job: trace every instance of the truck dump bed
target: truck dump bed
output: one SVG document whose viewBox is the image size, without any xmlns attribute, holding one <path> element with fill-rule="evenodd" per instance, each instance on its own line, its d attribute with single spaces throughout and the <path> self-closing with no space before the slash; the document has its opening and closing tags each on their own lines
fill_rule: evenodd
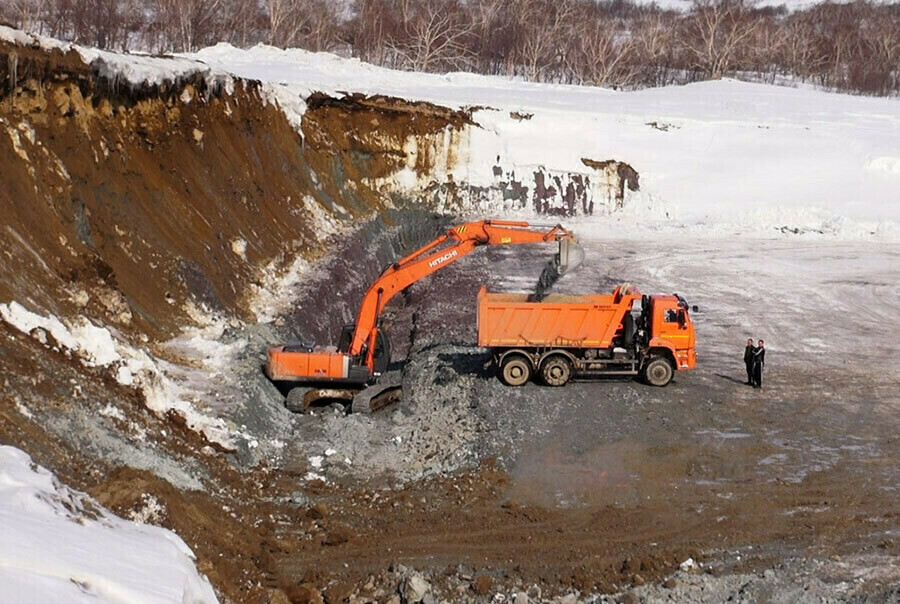
<svg viewBox="0 0 900 604">
<path fill-rule="evenodd" d="M 488 293 L 483 286 L 478 295 L 478 345 L 484 347 L 562 347 L 609 348 L 625 314 L 631 310 L 634 300 L 640 299 L 640 295 L 603 294 L 579 295 L 549 295 L 539 302 L 529 302 L 527 294 Z"/>
</svg>

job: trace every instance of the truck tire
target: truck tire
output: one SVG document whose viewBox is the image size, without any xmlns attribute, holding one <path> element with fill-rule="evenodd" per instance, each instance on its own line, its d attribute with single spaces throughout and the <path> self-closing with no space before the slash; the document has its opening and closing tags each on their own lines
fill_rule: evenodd
<svg viewBox="0 0 900 604">
<path fill-rule="evenodd" d="M 643 379 L 647 384 L 658 387 L 664 387 L 670 383 L 674 375 L 674 369 L 671 362 L 666 357 L 658 356 L 651 359 L 644 368 L 643 373 Z"/>
<path fill-rule="evenodd" d="M 563 356 L 559 355 L 554 355 L 545 360 L 541 367 L 541 378 L 547 386 L 557 387 L 565 385 L 572 377 L 573 369 L 569 360 Z"/>
<path fill-rule="evenodd" d="M 515 387 L 521 386 L 525 384 L 531 379 L 532 371 L 530 363 L 522 355 L 514 354 L 503 359 L 500 370 L 500 379 L 507 385 Z"/>
</svg>

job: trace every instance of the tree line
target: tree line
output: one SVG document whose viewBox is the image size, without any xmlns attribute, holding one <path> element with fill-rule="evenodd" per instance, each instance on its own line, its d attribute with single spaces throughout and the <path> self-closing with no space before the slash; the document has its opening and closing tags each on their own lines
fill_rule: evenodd
<svg viewBox="0 0 900 604">
<path fill-rule="evenodd" d="M 621 0 L 5 0 L 0 7 L 0 20 L 23 29 L 100 48 L 164 53 L 192 51 L 224 40 L 242 48 L 259 43 L 332 52 L 388 67 L 430 72 L 469 71 L 492 75 L 516 76 L 534 81 L 636 88 L 731 76 L 768 82 L 791 81 L 809 82 L 826 89 L 877 95 L 894 95 L 900 92 L 900 5 L 861 0 L 842 4 L 823 3 L 792 12 L 783 7 L 756 7 L 750 0 L 696 0 L 683 12 Z"/>
</svg>

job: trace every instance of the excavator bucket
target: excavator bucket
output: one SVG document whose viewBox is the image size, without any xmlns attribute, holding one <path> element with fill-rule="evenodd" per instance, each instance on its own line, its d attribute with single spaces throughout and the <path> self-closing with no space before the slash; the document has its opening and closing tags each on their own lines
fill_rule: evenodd
<svg viewBox="0 0 900 604">
<path fill-rule="evenodd" d="M 572 239 L 567 238 L 559 239 L 558 268 L 559 275 L 564 275 L 577 269 L 583 263 L 585 256 L 585 251 L 577 242 Z"/>
</svg>

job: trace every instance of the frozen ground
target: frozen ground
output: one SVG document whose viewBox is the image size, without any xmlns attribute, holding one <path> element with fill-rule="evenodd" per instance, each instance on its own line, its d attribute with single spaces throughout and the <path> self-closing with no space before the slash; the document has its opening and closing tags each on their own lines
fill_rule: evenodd
<svg viewBox="0 0 900 604">
<path fill-rule="evenodd" d="M 635 437 L 649 448 L 655 439 L 690 442 L 734 452 L 757 447 L 759 458 L 741 462 L 740 476 L 729 476 L 715 465 L 695 480 L 740 480 L 744 473 L 756 480 L 801 481 L 810 471 L 832 467 L 842 461 L 884 458 L 883 446 L 895 446 L 877 436 L 886 425 L 894 426 L 898 408 L 896 366 L 900 331 L 891 318 L 900 313 L 900 247 L 879 243 L 798 241 L 791 237 L 734 240 L 668 236 L 655 239 L 592 239 L 588 232 L 587 259 L 581 270 L 560 280 L 555 291 L 577 293 L 610 290 L 620 282 L 630 281 L 646 293 L 677 292 L 701 308 L 696 316 L 699 368 L 679 377 L 671 388 L 656 390 L 631 382 L 581 382 L 560 391 L 534 385 L 517 390 L 505 387 L 479 368 L 485 357 L 475 347 L 474 295 L 485 280 L 491 290 L 530 291 L 550 250 L 537 247 L 495 248 L 474 255 L 412 288 L 410 306 L 391 312 L 391 334 L 400 353 L 410 350 L 406 365 L 410 399 L 385 416 L 303 416 L 296 419 L 302 438 L 289 438 L 288 451 L 299 447 L 312 456 L 333 448 L 335 461 L 350 458 L 353 465 L 329 464 L 336 475 L 391 471 L 407 478 L 466 466 L 487 455 L 498 455 L 514 466 L 524 450 L 536 456 L 544 441 L 550 449 L 564 445 L 589 455 L 592 446 L 633 448 Z M 767 340 L 769 367 L 763 392 L 743 387 L 742 348 L 748 336 Z M 898 477 L 891 467 L 876 466 L 882 489 L 891 489 Z M 646 412 L 662 423 L 660 433 L 646 433 Z M 611 410 L 595 414 L 599 400 L 609 402 Z M 670 433 L 669 422 L 677 422 L 679 430 Z M 409 344 L 404 343 L 409 330 L 414 330 Z M 695 407 L 703 412 L 683 414 Z"/>
</svg>

